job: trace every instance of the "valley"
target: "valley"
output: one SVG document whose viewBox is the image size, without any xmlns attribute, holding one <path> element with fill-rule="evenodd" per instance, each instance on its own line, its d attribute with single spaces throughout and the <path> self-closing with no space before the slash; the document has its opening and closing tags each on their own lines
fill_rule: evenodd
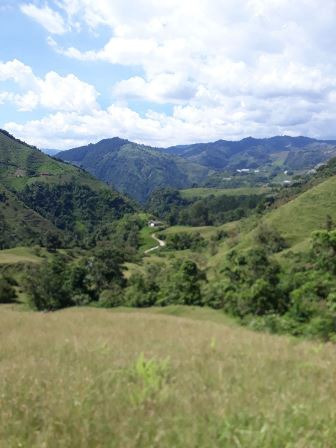
<svg viewBox="0 0 336 448">
<path fill-rule="evenodd" d="M 4 344 L 0 349 L 0 395 L 4 403 L 1 414 L 0 443 L 10 440 L 13 446 L 109 446 L 112 439 L 115 446 L 256 446 L 333 446 L 333 403 L 330 399 L 334 369 L 331 358 L 336 336 L 335 318 L 336 276 L 334 257 L 336 250 L 336 158 L 310 170 L 295 174 L 290 184 L 265 180 L 251 181 L 251 174 L 241 174 L 226 188 L 221 184 L 209 185 L 216 176 L 209 167 L 203 172 L 209 176 L 202 186 L 170 183 L 176 173 L 145 196 L 139 202 L 85 171 L 74 159 L 74 165 L 46 155 L 5 132 L 0 132 L 0 228 L 0 318 Z M 142 151 L 153 156 L 152 149 L 138 147 L 131 150 L 127 142 L 122 157 L 133 162 L 126 175 L 136 191 L 139 178 L 148 183 L 152 178 L 133 157 Z M 91 147 L 87 150 L 91 159 L 104 160 Z M 164 155 L 164 163 L 175 159 Z M 113 140 L 119 152 L 119 140 Z"/>
</svg>

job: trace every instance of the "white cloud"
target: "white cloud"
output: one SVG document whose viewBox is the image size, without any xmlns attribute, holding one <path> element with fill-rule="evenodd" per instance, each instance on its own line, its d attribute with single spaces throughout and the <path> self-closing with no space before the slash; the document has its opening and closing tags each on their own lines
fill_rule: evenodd
<svg viewBox="0 0 336 448">
<path fill-rule="evenodd" d="M 20 125 L 10 122 L 11 130 L 33 143 L 41 144 L 55 137 L 55 144 L 49 146 L 67 147 L 109 136 L 118 135 L 146 143 L 160 145 L 225 138 L 235 139 L 250 135 L 259 136 L 288 133 L 292 135 L 303 134 L 319 137 L 336 137 L 336 55 L 334 48 L 336 37 L 336 1 L 324 0 L 323 6 L 316 0 L 162 0 L 49 0 L 39 11 L 58 7 L 63 17 L 59 31 L 74 29 L 99 31 L 99 26 L 109 27 L 111 35 L 101 48 L 65 47 L 49 36 L 48 43 L 55 51 L 68 57 L 90 63 L 98 61 L 111 64 L 111 71 L 115 64 L 131 67 L 131 74 L 110 87 L 116 104 L 105 110 L 100 110 L 97 104 L 97 93 L 94 87 L 84 83 L 73 75 L 63 77 L 51 72 L 42 79 L 37 79 L 30 68 L 15 61 L 0 69 L 0 78 L 14 80 L 24 91 L 21 96 L 4 96 L 2 100 L 12 98 L 21 109 L 42 106 L 58 112 L 41 120 Z M 130 109 L 131 100 L 146 101 L 161 106 L 167 104 L 174 110 L 172 114 L 159 114 L 149 110 L 143 116 Z M 53 86 L 57 86 L 57 94 L 53 93 Z"/>
<path fill-rule="evenodd" d="M 232 97 L 224 104 L 220 106 L 195 106 L 187 105 L 175 107 L 172 115 L 148 111 L 143 117 L 128 107 L 113 105 L 105 110 L 94 110 L 90 113 L 82 114 L 74 112 L 60 112 L 47 116 L 40 120 L 35 120 L 22 124 L 11 122 L 5 124 L 5 128 L 20 138 L 41 147 L 55 147 L 61 149 L 65 149 L 97 141 L 104 138 L 115 136 L 124 137 L 136 142 L 158 146 L 167 146 L 177 144 L 215 140 L 223 138 L 234 139 L 251 135 L 258 137 L 283 134 L 330 138 L 334 137 L 332 122 L 336 122 L 336 110 L 332 111 L 330 107 L 325 110 L 323 104 L 312 104 L 294 97 L 292 102 L 288 102 L 285 97 L 277 99 L 271 102 L 266 99 L 261 98 L 257 100 Z"/>
<path fill-rule="evenodd" d="M 32 2 L 28 4 L 24 4 L 20 6 L 21 11 L 41 25 L 49 32 L 53 34 L 64 34 L 67 30 L 65 23 L 61 15 L 57 12 L 52 9 L 48 6 L 40 7 L 35 6 Z"/>
<path fill-rule="evenodd" d="M 40 78 L 35 75 L 30 67 L 17 60 L 13 60 L 5 63 L 0 63 L 0 81 L 14 81 L 18 86 L 20 91 L 7 95 L 6 99 L 15 103 L 20 111 L 30 111 L 39 106 L 47 109 L 63 111 L 72 111 L 83 112 L 99 107 L 97 101 L 98 94 L 96 90 L 93 86 L 78 79 L 75 75 L 71 74 L 63 77 L 52 71 L 47 73 L 44 78 Z"/>
<path fill-rule="evenodd" d="M 163 73 L 146 82 L 142 77 L 137 76 L 118 82 L 114 87 L 113 92 L 117 99 L 143 99 L 147 101 L 159 103 L 163 104 L 168 102 L 173 103 L 187 102 L 195 96 L 196 92 L 196 85 L 179 74 Z"/>
</svg>

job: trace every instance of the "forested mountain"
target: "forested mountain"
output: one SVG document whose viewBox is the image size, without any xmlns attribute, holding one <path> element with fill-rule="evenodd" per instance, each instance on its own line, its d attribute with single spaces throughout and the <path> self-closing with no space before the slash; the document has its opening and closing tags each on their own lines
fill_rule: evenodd
<svg viewBox="0 0 336 448">
<path fill-rule="evenodd" d="M 168 187 L 180 189 L 189 187 L 193 185 L 220 185 L 222 176 L 220 172 L 225 171 L 226 175 L 237 174 L 238 170 L 251 170 L 254 176 L 259 176 L 265 182 L 284 172 L 294 174 L 303 172 L 313 168 L 317 165 L 328 160 L 336 155 L 336 142 L 312 139 L 305 137 L 290 137 L 284 136 L 262 139 L 246 138 L 240 141 L 230 141 L 220 140 L 216 142 L 177 146 L 168 148 L 154 148 L 138 144 L 119 138 L 106 139 L 94 144 L 72 149 L 58 153 L 57 157 L 61 159 L 82 167 L 98 178 L 112 185 L 119 191 L 127 194 L 141 202 L 145 202 L 155 189 Z M 235 179 L 235 183 L 239 183 L 246 179 Z"/>
<path fill-rule="evenodd" d="M 125 193 L 143 203 L 155 189 L 170 186 L 177 188 L 184 188 L 205 180 L 211 170 L 198 164 L 173 155 L 167 154 L 155 148 L 138 144 L 118 138 L 104 139 L 97 143 L 61 152 L 56 157 L 82 167 L 98 178 L 114 186 L 119 191 Z"/>
<path fill-rule="evenodd" d="M 125 214 L 134 210 L 134 204 L 106 185 L 95 179 L 83 170 L 50 157 L 44 154 L 36 148 L 28 145 L 16 139 L 5 131 L 0 130 L 0 248 L 10 247 L 20 244 L 39 244 L 50 233 L 57 239 L 82 241 L 95 233 L 100 226 L 111 223 Z"/>
<path fill-rule="evenodd" d="M 325 161 L 336 155 L 336 141 L 325 141 L 302 137 L 277 136 L 272 138 L 258 139 L 249 137 L 239 141 L 231 141 L 219 140 L 215 142 L 176 146 L 165 149 L 164 153 L 173 154 L 215 170 L 232 170 L 248 168 L 254 169 L 270 166 L 280 166 L 287 170 L 302 170 L 309 169 L 320 163 Z"/>
</svg>

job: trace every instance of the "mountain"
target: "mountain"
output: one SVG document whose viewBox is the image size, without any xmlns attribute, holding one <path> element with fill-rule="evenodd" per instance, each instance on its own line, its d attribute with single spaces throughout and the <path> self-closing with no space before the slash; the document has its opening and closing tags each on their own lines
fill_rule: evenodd
<svg viewBox="0 0 336 448">
<path fill-rule="evenodd" d="M 176 155 L 188 160 L 202 165 L 214 170 L 224 170 L 233 171 L 239 169 L 248 169 L 281 167 L 285 170 L 291 170 L 298 171 L 310 169 L 316 165 L 336 156 L 336 141 L 328 141 L 313 139 L 306 137 L 277 136 L 272 138 L 258 139 L 249 137 L 239 141 L 231 141 L 219 140 L 215 142 L 175 146 L 164 149 L 164 153 Z"/>
<path fill-rule="evenodd" d="M 263 181 L 285 171 L 289 171 L 293 174 L 304 172 L 336 156 L 336 141 L 326 141 L 302 137 L 279 136 L 265 139 L 246 138 L 240 141 L 230 141 L 220 140 L 215 142 L 176 146 L 167 148 L 155 148 L 134 143 L 124 139 L 117 138 L 105 139 L 97 143 L 72 149 L 58 153 L 57 157 L 63 160 L 84 168 L 99 179 L 111 184 L 119 191 L 127 194 L 141 202 L 145 202 L 155 189 L 169 187 L 181 189 L 190 187 L 196 184 L 201 185 L 220 181 L 216 173 L 223 171 L 227 173 L 235 173 L 239 170 L 248 169 L 260 171 Z"/>
<path fill-rule="evenodd" d="M 48 231 L 67 241 L 77 240 L 81 241 L 92 236 L 97 231 L 98 227 L 118 219 L 127 213 L 134 212 L 134 204 L 111 188 L 81 169 L 55 159 L 44 154 L 36 148 L 28 145 L 12 136 L 4 130 L 0 130 L 0 247 L 12 247 L 19 244 L 39 244 L 45 237 Z"/>
<path fill-rule="evenodd" d="M 154 189 L 165 187 L 185 188 L 205 180 L 211 171 L 206 167 L 175 155 L 166 153 L 158 149 L 138 144 L 119 138 L 103 139 L 97 143 L 60 152 L 56 157 L 82 167 L 98 178 L 112 185 L 119 191 L 127 194 L 141 202 L 145 202 Z"/>
</svg>

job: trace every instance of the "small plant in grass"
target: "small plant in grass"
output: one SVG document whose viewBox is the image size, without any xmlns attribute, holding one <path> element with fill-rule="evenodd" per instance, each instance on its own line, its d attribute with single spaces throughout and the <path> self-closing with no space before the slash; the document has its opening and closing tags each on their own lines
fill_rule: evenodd
<svg viewBox="0 0 336 448">
<path fill-rule="evenodd" d="M 131 381 L 135 383 L 137 387 L 131 388 L 131 399 L 135 404 L 139 405 L 148 400 L 154 399 L 163 392 L 164 387 L 167 383 L 169 374 L 169 360 L 168 358 L 164 360 L 146 359 L 143 353 L 140 353 L 133 367 L 131 368 L 130 373 Z"/>
</svg>

